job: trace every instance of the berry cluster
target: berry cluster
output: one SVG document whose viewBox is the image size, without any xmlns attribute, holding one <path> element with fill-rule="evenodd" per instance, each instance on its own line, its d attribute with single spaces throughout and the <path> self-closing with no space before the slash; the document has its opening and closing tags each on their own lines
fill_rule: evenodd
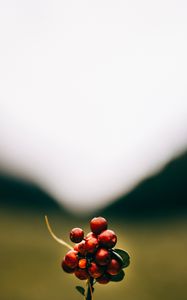
<svg viewBox="0 0 187 300">
<path fill-rule="evenodd" d="M 90 222 L 91 232 L 84 237 L 84 231 L 80 228 L 75 228 L 71 230 L 70 235 L 70 240 L 75 243 L 76 243 L 73 249 L 69 251 L 65 256 L 62 262 L 62 267 L 65 272 L 70 273 L 74 273 L 76 277 L 82 280 L 88 279 L 92 282 L 97 282 L 101 284 L 106 284 L 110 281 L 118 281 L 122 280 L 124 276 L 124 272 L 125 271 L 121 270 L 129 265 L 129 257 L 128 253 L 122 250 L 118 249 L 113 249 L 117 241 L 117 237 L 114 231 L 107 229 L 108 225 L 107 220 L 102 217 L 94 217 Z"/>
</svg>

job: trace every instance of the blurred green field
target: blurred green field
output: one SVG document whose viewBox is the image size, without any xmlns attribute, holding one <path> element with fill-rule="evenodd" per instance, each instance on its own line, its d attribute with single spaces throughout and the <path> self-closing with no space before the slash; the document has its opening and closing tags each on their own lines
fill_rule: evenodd
<svg viewBox="0 0 187 300">
<path fill-rule="evenodd" d="M 111 283 L 105 286 L 97 285 L 94 300 L 112 300 L 116 299 L 137 300 L 185 300 L 187 296 L 187 262 L 186 258 L 187 248 L 187 221 L 183 218 L 176 218 L 165 221 L 124 222 L 123 220 L 113 221 L 111 226 L 118 234 L 118 246 L 127 250 L 131 256 L 131 263 L 130 267 L 126 269 L 126 276 L 125 280 L 119 283 Z M 49 236 L 44 223 L 44 216 L 36 212 L 24 214 L 24 212 L 12 211 L 5 209 L 1 209 L 0 216 L 0 297 L 1 300 L 61 300 L 72 299 L 77 300 L 82 299 L 74 288 L 75 285 L 82 283 L 72 275 L 63 273 L 60 267 L 60 262 L 66 250 Z M 75 226 L 84 226 L 85 230 L 89 230 L 88 226 L 72 218 L 50 214 L 50 221 L 57 235 L 67 237 L 70 229 Z"/>
</svg>

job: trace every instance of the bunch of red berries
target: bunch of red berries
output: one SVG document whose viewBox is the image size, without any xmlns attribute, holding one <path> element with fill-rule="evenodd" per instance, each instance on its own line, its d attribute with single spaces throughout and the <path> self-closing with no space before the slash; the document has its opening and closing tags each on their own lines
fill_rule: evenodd
<svg viewBox="0 0 187 300">
<path fill-rule="evenodd" d="M 62 267 L 65 272 L 70 273 L 74 273 L 76 277 L 82 280 L 89 279 L 91 283 L 97 282 L 101 284 L 106 284 L 110 281 L 121 281 L 124 277 L 124 273 L 123 269 L 129 265 L 130 259 L 128 254 L 126 251 L 119 249 L 113 249 L 117 241 L 117 237 L 114 231 L 107 229 L 108 225 L 106 219 L 102 217 L 94 217 L 90 222 L 91 232 L 84 237 L 84 231 L 80 228 L 75 228 L 71 230 L 70 234 L 70 238 L 72 242 L 76 243 L 73 250 L 70 250 L 65 256 L 62 262 Z"/>
</svg>

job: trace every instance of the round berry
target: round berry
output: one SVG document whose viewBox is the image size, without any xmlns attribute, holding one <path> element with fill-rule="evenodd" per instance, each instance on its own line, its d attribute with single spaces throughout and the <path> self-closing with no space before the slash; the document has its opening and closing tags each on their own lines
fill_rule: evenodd
<svg viewBox="0 0 187 300">
<path fill-rule="evenodd" d="M 86 235 L 85 240 L 89 238 L 97 238 L 97 235 L 92 232 L 90 232 Z"/>
<path fill-rule="evenodd" d="M 80 259 L 78 265 L 80 269 L 86 269 L 87 265 L 87 260 L 85 258 L 81 258 L 83 259 Z"/>
<path fill-rule="evenodd" d="M 115 233 L 113 232 L 115 231 L 110 230 L 106 230 L 104 231 L 98 236 L 98 240 L 100 245 L 105 247 L 108 248 L 112 248 L 116 245 L 117 239 L 117 237 Z"/>
<path fill-rule="evenodd" d="M 96 279 L 98 283 L 102 284 L 106 284 L 110 281 L 109 277 L 105 274 L 100 277 Z"/>
<path fill-rule="evenodd" d="M 89 237 L 91 238 L 87 238 L 85 241 L 85 248 L 88 253 L 94 253 L 97 249 L 99 245 L 98 240 L 98 239 L 94 237 Z"/>
<path fill-rule="evenodd" d="M 84 237 L 84 231 L 80 228 L 73 228 L 70 233 L 70 240 L 75 243 L 78 243 L 82 241 Z"/>
<path fill-rule="evenodd" d="M 121 268 L 122 267 L 120 262 L 113 258 L 112 258 L 110 262 L 107 267 L 107 273 L 109 273 L 111 275 L 116 275 L 120 272 Z"/>
<path fill-rule="evenodd" d="M 90 222 L 90 227 L 93 233 L 97 234 L 97 235 L 101 233 L 102 231 L 107 229 L 107 220 L 105 218 L 101 217 L 97 217 L 93 218 Z"/>
<path fill-rule="evenodd" d="M 77 269 L 75 272 L 75 276 L 81 280 L 85 280 L 89 278 L 89 275 L 86 270 L 82 269 Z"/>
<path fill-rule="evenodd" d="M 68 267 L 64 259 L 61 264 L 62 269 L 67 273 L 74 273 L 75 269 L 76 268 L 71 269 L 73 268 Z"/>
<path fill-rule="evenodd" d="M 110 261 L 111 260 L 111 256 L 108 250 L 104 248 L 101 248 L 97 250 L 95 257 L 96 263 L 97 263 L 102 266 L 103 266 L 107 265 Z"/>
<path fill-rule="evenodd" d="M 104 271 L 102 267 L 97 265 L 95 262 L 91 262 L 90 267 L 89 265 L 88 271 L 91 277 L 96 278 L 101 277 L 104 272 Z"/>
<path fill-rule="evenodd" d="M 85 240 L 83 240 L 78 244 L 77 245 L 78 251 L 81 255 L 85 255 L 86 253 Z"/>
<path fill-rule="evenodd" d="M 78 265 L 78 252 L 74 250 L 70 250 L 65 256 L 64 260 L 66 264 L 69 268 L 73 268 L 72 269 L 77 267 Z"/>
<path fill-rule="evenodd" d="M 74 249 L 74 250 L 78 252 L 78 245 L 80 244 L 75 244 Z"/>
</svg>

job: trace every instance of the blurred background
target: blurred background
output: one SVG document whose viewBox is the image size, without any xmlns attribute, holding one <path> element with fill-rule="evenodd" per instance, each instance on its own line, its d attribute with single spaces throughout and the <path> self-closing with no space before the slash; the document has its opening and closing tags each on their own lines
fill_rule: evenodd
<svg viewBox="0 0 187 300">
<path fill-rule="evenodd" d="M 83 227 L 85 232 L 89 232 L 89 220 L 94 216 L 101 215 L 107 218 L 110 226 L 118 235 L 118 247 L 127 250 L 131 257 L 131 265 L 126 270 L 126 279 L 119 283 L 111 283 L 105 286 L 97 285 L 94 299 L 163 300 L 186 299 L 187 263 L 186 257 L 187 241 L 187 86 L 187 3 L 181 0 L 176 1 L 160 0 L 154 3 L 146 0 L 140 1 L 84 1 L 48 0 L 26 1 L 0 0 L 0 192 L 0 300 L 82 299 L 73 286 L 81 283 L 78 279 L 61 271 L 60 263 L 67 250 L 52 240 L 47 231 L 44 220 L 46 213 L 56 234 L 68 241 L 69 231 L 74 227 Z"/>
</svg>

